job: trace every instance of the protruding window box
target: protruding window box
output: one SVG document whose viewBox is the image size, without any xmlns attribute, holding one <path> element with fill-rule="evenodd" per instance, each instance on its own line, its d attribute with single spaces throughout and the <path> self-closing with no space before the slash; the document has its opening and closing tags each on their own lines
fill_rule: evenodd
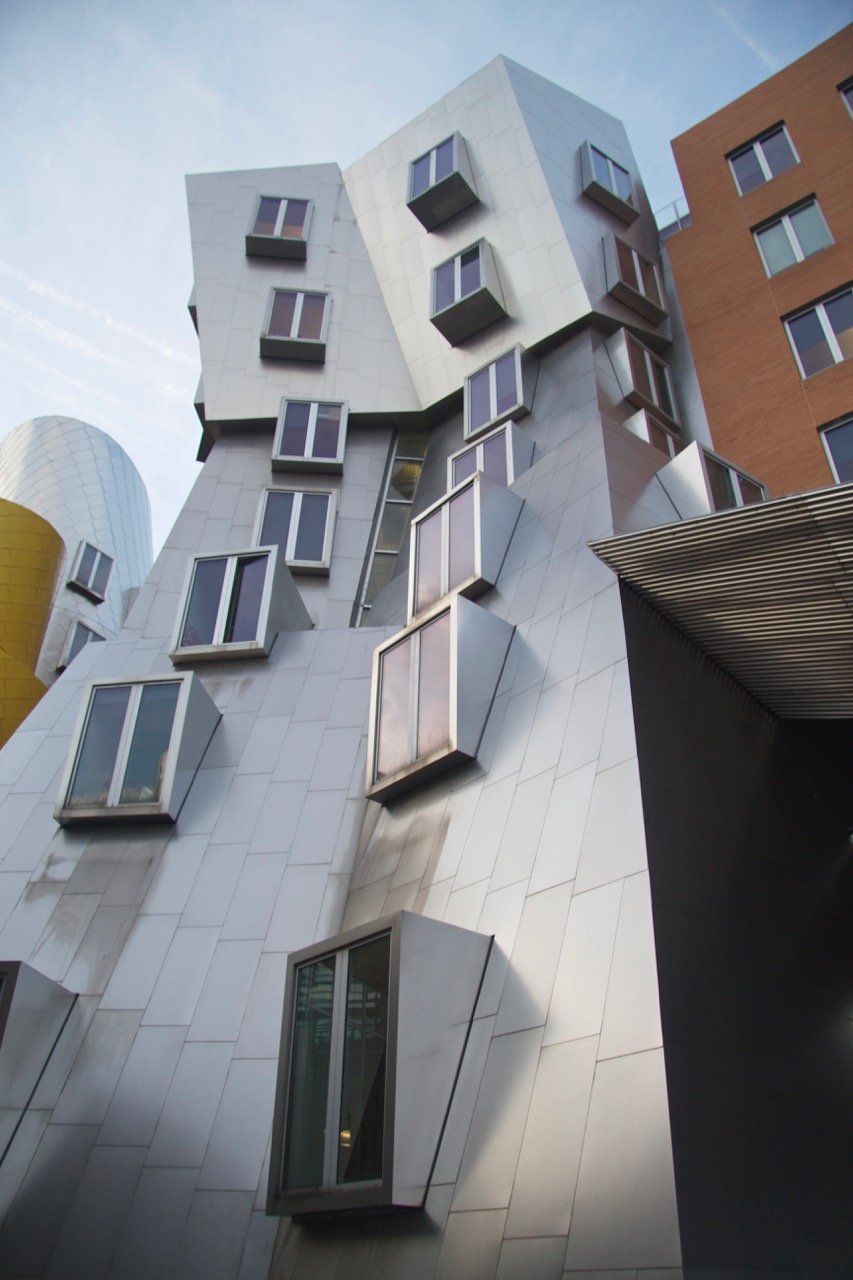
<svg viewBox="0 0 853 1280">
<path fill-rule="evenodd" d="M 423 916 L 401 911 L 288 956 L 267 1207 L 267 1213 L 303 1218 L 420 1210 L 423 1206 L 493 939 Z"/>
<path fill-rule="evenodd" d="M 77 997 L 20 960 L 0 961 L 0 1151 L 7 1151 L 60 1035 Z"/>
<path fill-rule="evenodd" d="M 678 412 L 668 366 L 663 360 L 624 329 L 620 329 L 609 337 L 606 344 L 621 392 L 625 399 L 637 407 L 649 410 L 655 418 L 662 419 L 666 425 L 677 428 L 679 424 Z"/>
<path fill-rule="evenodd" d="M 455 595 L 378 647 L 374 654 L 366 795 L 383 802 L 462 761 L 475 760 L 514 628 L 509 623 L 462 596 Z"/>
<path fill-rule="evenodd" d="M 481 240 L 433 269 L 432 277 L 431 322 L 451 345 L 457 345 L 507 315 L 493 254 L 491 247 L 486 240 Z"/>
<path fill-rule="evenodd" d="M 68 631 L 57 667 L 57 671 L 64 671 L 82 649 L 89 643 L 105 641 L 106 637 L 103 632 L 89 624 L 78 620 L 72 623 Z"/>
<path fill-rule="evenodd" d="M 581 181 L 583 193 L 627 224 L 633 223 L 639 216 L 631 175 L 625 167 L 588 142 L 584 142 L 580 149 Z"/>
<path fill-rule="evenodd" d="M 518 345 L 466 378 L 464 392 L 464 435 L 467 440 L 511 418 L 519 418 L 530 412 L 535 378 L 534 363 Z"/>
<path fill-rule="evenodd" d="M 89 684 L 75 730 L 53 817 L 62 825 L 110 821 L 175 821 L 221 714 L 194 672 L 139 680 L 118 679 Z"/>
<path fill-rule="evenodd" d="M 426 229 L 430 231 L 479 201 L 464 139 L 457 132 L 410 164 L 408 207 Z"/>
<path fill-rule="evenodd" d="M 281 404 L 274 440 L 272 459 L 272 470 L 342 473 L 348 415 L 348 404 L 339 402 L 324 403 L 283 398 Z"/>
<path fill-rule="evenodd" d="M 668 317 L 658 267 L 647 257 L 618 237 L 608 234 L 603 240 L 603 247 L 607 292 L 615 298 L 655 325 L 661 324 Z"/>
<path fill-rule="evenodd" d="M 260 341 L 260 354 L 261 358 L 288 359 L 318 363 L 324 363 L 331 304 L 330 296 L 324 293 L 284 289 L 272 289 L 268 304 Z"/>
<path fill-rule="evenodd" d="M 306 260 L 308 235 L 313 208 L 312 201 L 302 198 L 263 196 L 258 197 L 250 231 L 246 234 L 245 247 L 247 255 L 298 260 Z"/>
<path fill-rule="evenodd" d="M 409 620 L 435 604 L 450 591 L 457 591 L 471 599 L 496 584 L 524 499 L 478 472 L 413 520 L 410 559 L 408 614 Z"/>
<path fill-rule="evenodd" d="M 477 471 L 481 471 L 497 484 L 509 485 L 531 465 L 534 449 L 533 441 L 514 422 L 509 422 L 449 457 L 447 485 L 451 489 Z"/>
<path fill-rule="evenodd" d="M 672 458 L 685 447 L 684 442 L 676 431 L 660 422 L 656 421 L 653 415 L 643 408 L 624 421 L 622 425 L 630 432 Z"/>
<path fill-rule="evenodd" d="M 766 499 L 766 489 L 759 480 L 733 466 L 724 459 L 706 449 L 696 441 L 686 447 L 656 474 L 682 519 L 690 519 L 733 508 L 761 502 Z"/>
<path fill-rule="evenodd" d="M 267 657 L 278 631 L 310 629 L 312 624 L 280 550 L 274 545 L 233 553 L 195 557 L 190 566 L 170 656 L 174 664 L 237 658 Z"/>
<path fill-rule="evenodd" d="M 75 556 L 73 567 L 67 583 L 69 588 L 80 593 L 96 603 L 101 603 L 105 599 L 111 574 L 114 566 L 114 559 L 88 541 L 81 541 Z"/>
</svg>

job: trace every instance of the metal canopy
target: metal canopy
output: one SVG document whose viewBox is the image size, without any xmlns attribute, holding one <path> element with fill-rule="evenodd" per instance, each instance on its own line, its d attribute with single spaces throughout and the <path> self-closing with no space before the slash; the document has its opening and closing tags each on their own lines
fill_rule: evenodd
<svg viewBox="0 0 853 1280">
<path fill-rule="evenodd" d="M 813 718 L 853 718 L 853 484 L 812 492 L 590 543 L 591 549 L 627 583 L 763 704 L 780 717 Z"/>
</svg>

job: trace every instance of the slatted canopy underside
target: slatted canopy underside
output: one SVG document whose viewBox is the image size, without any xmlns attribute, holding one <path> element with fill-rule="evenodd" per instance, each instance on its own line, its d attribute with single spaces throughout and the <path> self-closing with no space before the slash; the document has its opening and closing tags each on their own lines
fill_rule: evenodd
<svg viewBox="0 0 853 1280">
<path fill-rule="evenodd" d="M 853 718 L 853 484 L 789 497 L 692 520 L 592 542 L 590 548 L 628 584 L 770 710 L 782 718 Z"/>
</svg>

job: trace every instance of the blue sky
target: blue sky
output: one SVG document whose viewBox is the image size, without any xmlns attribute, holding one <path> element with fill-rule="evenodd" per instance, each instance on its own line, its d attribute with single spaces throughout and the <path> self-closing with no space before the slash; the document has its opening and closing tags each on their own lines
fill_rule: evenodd
<svg viewBox="0 0 853 1280">
<path fill-rule="evenodd" d="M 332 0 L 311 4 L 280 0 L 0 0 L 0 152 L 5 194 L 0 206 L 0 436 L 28 417 L 54 413 L 80 417 L 110 432 L 131 455 L 147 484 L 152 502 L 156 548 L 166 535 L 195 475 L 199 428 L 192 404 L 199 373 L 197 343 L 185 306 L 192 282 L 183 179 L 184 173 L 337 160 L 344 167 L 500 52 L 506 54 L 624 120 L 654 209 L 681 195 L 668 140 L 841 29 L 850 17 L 849 0 L 531 0 L 434 1 L 430 6 L 363 0 Z"/>
</svg>

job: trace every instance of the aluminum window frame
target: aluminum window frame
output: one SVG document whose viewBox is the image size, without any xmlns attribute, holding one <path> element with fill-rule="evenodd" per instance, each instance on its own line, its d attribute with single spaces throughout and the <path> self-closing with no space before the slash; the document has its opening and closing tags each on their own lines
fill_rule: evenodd
<svg viewBox="0 0 853 1280">
<path fill-rule="evenodd" d="M 432 270 L 432 281 L 430 318 L 432 319 L 452 309 L 481 289 L 485 287 L 483 246 L 486 242 L 482 239 L 461 250 L 437 265 Z M 437 305 L 436 294 L 438 271 L 452 263 L 454 269 L 453 280 L 453 299 L 440 309 Z M 478 256 L 478 278 L 476 286 L 465 293 L 461 293 L 462 283 L 462 258 L 476 249 Z"/>
<path fill-rule="evenodd" d="M 339 474 L 343 469 L 349 410 L 348 401 L 318 400 L 308 400 L 297 397 L 282 397 L 276 425 L 271 460 L 272 469 L 284 471 L 312 471 Z M 314 442 L 317 421 L 321 405 L 339 407 L 341 411 L 338 432 L 337 452 L 333 458 L 318 457 L 309 452 Z M 284 433 L 287 409 L 290 404 L 309 404 L 309 420 L 306 436 L 306 451 L 303 455 L 281 454 L 281 444 Z"/>
<path fill-rule="evenodd" d="M 660 421 L 646 409 L 642 408 L 625 420 L 622 425 L 633 434 L 671 459 L 684 449 L 685 443 L 676 429 L 672 426 Z M 666 438 L 667 448 L 662 450 L 653 438 L 653 428 L 657 428 Z"/>
<path fill-rule="evenodd" d="M 269 292 L 260 340 L 260 354 L 262 358 L 303 360 L 318 363 L 324 363 L 333 298 L 329 292 L 318 289 L 301 289 L 288 286 L 273 286 Z M 299 336 L 299 328 L 306 296 L 323 297 L 324 308 L 319 338 L 304 338 Z M 289 334 L 270 334 L 269 329 L 276 298 L 280 294 L 294 294 L 296 299 Z"/>
<path fill-rule="evenodd" d="M 71 589 L 79 592 L 99 604 L 105 600 L 115 566 L 115 557 L 102 550 L 93 542 L 84 539 L 80 541 L 66 585 Z M 95 556 L 87 579 L 79 576 L 83 559 L 86 554 L 87 549 L 93 551 Z M 94 587 L 101 564 L 106 561 L 110 563 L 103 592 Z"/>
<path fill-rule="evenodd" d="M 299 488 L 288 485 L 276 485 L 263 487 L 258 507 L 253 537 L 255 542 L 260 542 L 269 494 L 292 493 L 294 497 L 284 554 L 285 563 L 291 572 L 326 576 L 330 571 L 339 491 L 332 489 L 307 487 Z M 327 497 L 327 505 L 322 558 L 318 560 L 297 560 L 293 554 L 298 536 L 299 522 L 301 517 L 302 497 L 306 494 Z"/>
<path fill-rule="evenodd" d="M 726 154 L 726 160 L 739 197 L 749 196 L 750 191 L 759 189 L 767 183 L 801 162 L 799 155 L 784 121 L 779 121 L 762 132 L 750 141 L 741 145 Z M 794 157 L 794 163 L 778 175 L 773 174 L 764 154 L 763 145 L 768 139 L 776 135 L 780 130 L 784 135 Z M 763 177 L 763 182 L 746 191 L 742 191 L 733 163 L 738 158 L 751 150 L 753 150 Z"/>
<path fill-rule="evenodd" d="M 89 621 L 77 618 L 73 620 L 68 629 L 56 669 L 61 672 L 65 670 L 68 666 L 90 643 L 101 642 L 107 639 L 106 633 L 95 626 Z M 86 631 L 90 637 L 83 641 L 82 645 L 72 654 L 75 638 L 79 629 Z"/>
<path fill-rule="evenodd" d="M 836 484 L 853 483 L 853 475 L 848 479 L 843 479 L 839 474 L 837 464 L 831 449 L 828 439 L 834 431 L 848 429 L 853 440 L 853 416 L 847 415 L 842 418 L 824 425 L 818 431 L 831 473 Z M 853 93 L 853 81 L 849 88 Z"/>
<path fill-rule="evenodd" d="M 633 174 L 625 165 L 616 161 L 598 145 L 587 140 L 582 143 L 580 150 L 581 189 L 585 195 L 627 224 L 633 223 L 640 215 L 637 197 L 637 183 Z M 629 181 L 632 196 L 627 200 L 618 194 L 618 185 L 614 178 L 614 169 L 626 175 Z M 608 183 L 606 186 L 598 177 L 593 159 L 593 151 L 607 161 Z"/>
<path fill-rule="evenodd" d="M 499 436 L 503 436 L 505 448 L 507 485 L 511 485 L 531 464 L 533 452 L 533 441 L 527 436 L 510 420 L 491 430 L 484 435 L 478 435 L 463 447 L 450 455 L 447 461 L 447 486 L 448 492 L 469 477 L 458 480 L 454 478 L 454 465 L 461 457 L 474 452 L 475 462 L 474 471 L 489 475 L 483 466 L 485 446 Z"/>
<path fill-rule="evenodd" d="M 655 325 L 659 325 L 669 316 L 660 268 L 657 263 L 632 245 L 620 235 L 608 234 L 602 240 L 604 257 L 606 287 L 609 294 Z M 624 277 L 619 256 L 620 246 L 630 254 L 639 288 Z M 641 263 L 651 268 L 658 294 L 658 299 L 652 298 L 645 288 Z"/>
<path fill-rule="evenodd" d="M 507 313 L 496 265 L 493 248 L 485 237 L 480 237 L 431 268 L 429 320 L 451 346 L 459 345 L 499 320 L 506 318 Z M 478 280 L 475 287 L 462 294 L 462 258 L 475 251 L 478 256 Z M 438 272 L 450 265 L 453 269 L 453 299 L 439 309 L 437 303 Z"/>
<path fill-rule="evenodd" d="M 245 237 L 245 249 L 247 256 L 257 256 L 300 260 L 304 261 L 307 255 L 307 246 L 314 209 L 314 201 L 305 196 L 282 196 L 259 192 L 255 200 L 251 222 Z M 292 201 L 307 204 L 300 237 L 283 237 L 280 232 L 285 221 L 287 206 Z M 277 200 L 279 205 L 274 232 L 264 233 L 255 230 L 261 204 L 265 200 Z"/>
<path fill-rule="evenodd" d="M 516 345 L 475 370 L 465 378 L 464 389 L 463 438 L 467 441 L 479 438 L 485 433 L 504 423 L 526 415 L 530 412 L 529 400 L 533 397 L 528 393 L 527 360 L 522 346 Z M 515 404 L 500 413 L 497 409 L 497 365 L 511 353 L 515 359 L 515 378 L 517 397 Z M 487 421 L 471 426 L 471 398 L 470 387 L 472 380 L 489 369 L 489 399 L 490 415 Z"/>
<path fill-rule="evenodd" d="M 651 394 L 651 401 L 648 405 L 645 393 L 634 385 L 634 396 L 644 403 L 639 407 L 649 407 L 654 415 L 662 415 L 668 422 L 678 426 L 677 405 L 672 377 L 668 364 L 633 334 L 626 331 L 625 336 L 628 350 L 633 346 L 642 356 L 644 361 Z M 672 409 L 671 413 L 661 404 L 653 369 L 654 365 L 661 370 L 666 384 Z"/>
<path fill-rule="evenodd" d="M 853 286 L 848 286 L 783 317 L 783 323 L 797 367 L 803 380 L 816 376 L 844 362 L 852 357 L 845 355 L 825 312 L 826 304 L 853 292 Z M 806 373 L 790 327 L 791 322 L 812 312 L 815 314 L 833 358 L 832 363 L 810 373 Z"/>
<path fill-rule="evenodd" d="M 408 170 L 406 204 L 409 209 L 427 231 L 432 231 L 466 209 L 479 202 L 476 186 L 464 138 L 458 132 L 454 132 L 411 161 Z M 436 178 L 437 158 L 438 152 L 448 142 L 452 143 L 451 170 L 442 177 Z M 429 157 L 429 184 L 419 192 L 414 192 L 415 166 Z"/>
<path fill-rule="evenodd" d="M 271 649 L 270 616 L 278 552 L 278 546 L 261 546 L 234 552 L 205 553 L 193 556 L 188 569 L 172 640 L 170 656 L 173 663 L 207 659 L 266 657 Z M 211 640 L 192 645 L 181 643 L 185 627 L 193 589 L 199 564 L 210 560 L 225 560 L 226 564 Z M 225 641 L 223 637 L 232 605 L 238 570 L 242 561 L 267 558 L 254 638 L 250 640 Z"/>
<path fill-rule="evenodd" d="M 458 171 L 458 143 L 461 139 L 457 133 L 453 133 L 444 138 L 428 150 L 415 157 L 410 163 L 407 201 L 412 201 L 423 195 L 451 175 L 454 171 Z M 452 147 L 451 167 L 449 173 L 443 177 L 437 179 L 436 174 L 438 152 L 449 141 Z M 429 181 L 425 187 L 418 191 L 414 191 L 415 169 L 418 162 L 429 157 Z"/>
<path fill-rule="evenodd" d="M 759 256 L 768 278 L 772 278 L 809 259 L 835 243 L 825 217 L 816 196 L 812 196 L 801 201 L 769 219 L 763 221 L 752 229 L 752 234 Z M 804 254 L 790 216 L 810 207 L 814 207 L 826 232 L 827 243 L 809 254 Z M 780 224 L 796 261 L 776 271 L 771 270 L 760 241 L 760 235 Z"/>
</svg>

